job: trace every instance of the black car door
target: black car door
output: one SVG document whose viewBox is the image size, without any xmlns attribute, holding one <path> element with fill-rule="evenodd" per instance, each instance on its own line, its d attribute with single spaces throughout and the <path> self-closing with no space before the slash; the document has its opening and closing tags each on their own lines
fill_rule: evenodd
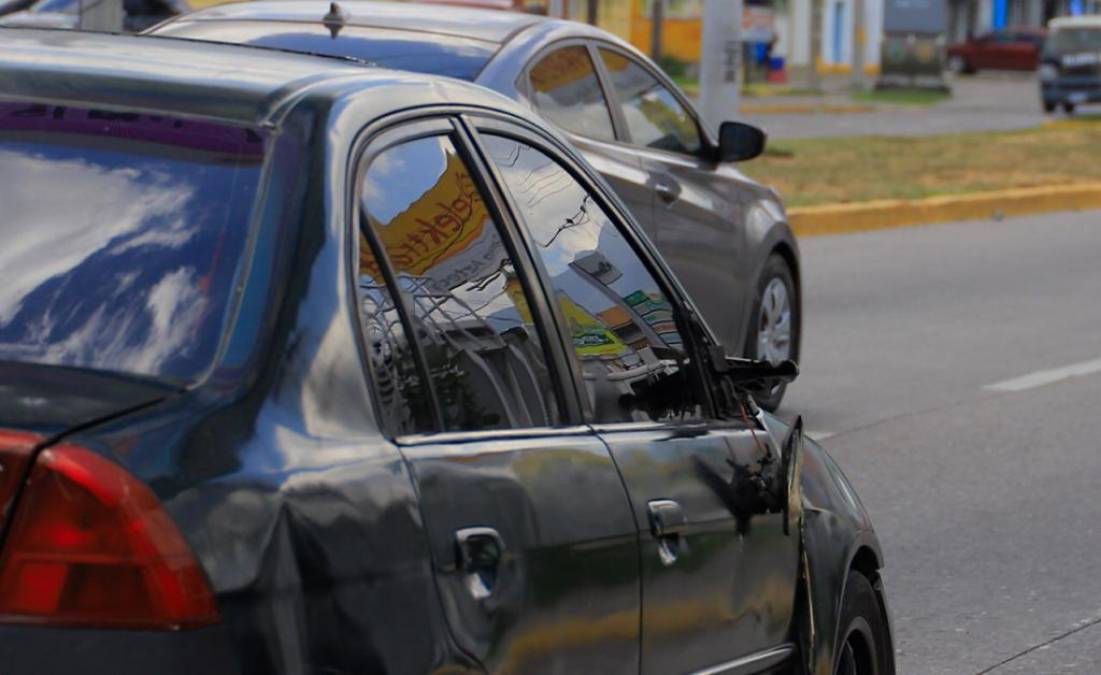
<svg viewBox="0 0 1101 675">
<path fill-rule="evenodd" d="M 616 211 L 580 173 L 581 169 L 555 158 L 555 151 L 532 136 L 521 136 L 505 125 L 480 122 L 479 142 L 509 190 L 546 287 L 554 292 L 552 307 L 569 336 L 568 352 L 592 425 L 609 448 L 627 487 L 641 539 L 643 673 L 724 672 L 738 663 L 760 671 L 791 655 L 789 639 L 798 569 L 798 538 L 784 534 L 782 514 L 767 512 L 768 477 L 779 463 L 779 452 L 749 415 L 717 415 L 713 388 L 700 369 L 697 336 L 659 269 L 651 263 Z"/>
<path fill-rule="evenodd" d="M 708 156 L 708 145 L 700 128 L 700 123 L 691 107 L 647 65 L 615 46 L 600 44 L 594 49 L 620 131 L 620 141 L 636 155 L 650 190 L 650 235 L 720 338 L 738 355 L 742 355 L 743 318 L 753 297 L 755 279 L 749 278 L 757 266 L 747 256 L 746 223 L 757 192 L 732 165 L 718 163 Z"/>
<path fill-rule="evenodd" d="M 446 118 L 391 129 L 370 142 L 357 185 L 361 238 L 358 255 L 364 341 L 380 414 L 402 451 L 414 477 L 441 601 L 456 644 L 491 673 L 638 673 L 640 601 L 638 536 L 628 498 L 607 447 L 581 419 L 574 386 L 564 386 L 565 361 L 560 342 L 548 329 L 547 308 L 529 267 L 514 245 L 514 223 L 504 214 L 461 130 Z"/>
</svg>

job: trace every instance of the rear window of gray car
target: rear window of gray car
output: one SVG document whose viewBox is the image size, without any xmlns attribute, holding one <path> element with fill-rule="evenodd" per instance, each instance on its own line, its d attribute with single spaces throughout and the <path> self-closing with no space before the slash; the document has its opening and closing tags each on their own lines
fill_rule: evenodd
<svg viewBox="0 0 1101 675">
<path fill-rule="evenodd" d="M 355 59 L 386 68 L 452 77 L 473 82 L 497 49 L 499 44 L 481 40 L 425 32 L 357 26 L 347 26 L 333 33 L 319 22 L 315 24 L 287 22 L 234 20 L 230 21 L 197 21 L 173 23 L 158 30 L 157 35 L 236 44 L 242 44 L 302 53 Z"/>
<path fill-rule="evenodd" d="M 0 288 L 0 360 L 87 368 L 189 383 L 198 380 L 212 364 L 223 333 L 248 235 L 250 215 L 258 187 L 264 142 L 257 130 L 163 116 L 0 101 L 0 230 L 4 242 L 0 255 L 5 282 Z"/>
</svg>

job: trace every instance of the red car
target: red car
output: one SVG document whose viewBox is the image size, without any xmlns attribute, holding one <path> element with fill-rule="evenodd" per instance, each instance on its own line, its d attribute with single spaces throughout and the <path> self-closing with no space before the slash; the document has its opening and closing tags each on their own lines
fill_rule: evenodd
<svg viewBox="0 0 1101 675">
<path fill-rule="evenodd" d="M 993 69 L 1031 71 L 1037 69 L 1046 31 L 1040 28 L 1009 28 L 970 38 L 965 42 L 953 45 L 948 48 L 948 68 L 955 73 L 973 73 L 983 69 Z"/>
</svg>

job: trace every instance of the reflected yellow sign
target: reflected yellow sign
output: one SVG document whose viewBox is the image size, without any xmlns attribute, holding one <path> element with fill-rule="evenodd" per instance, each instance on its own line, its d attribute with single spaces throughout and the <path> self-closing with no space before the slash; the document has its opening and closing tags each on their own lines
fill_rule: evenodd
<svg viewBox="0 0 1101 675">
<path fill-rule="evenodd" d="M 381 227 L 374 228 L 380 237 L 396 272 L 422 276 L 441 263 L 462 253 L 481 237 L 489 220 L 488 211 L 471 176 L 458 156 L 449 154 L 445 170 L 436 183 L 409 207 Z M 379 276 L 378 262 L 368 253 L 361 252 L 361 268 L 376 278 Z"/>
<path fill-rule="evenodd" d="M 558 300 L 569 327 L 573 344 L 578 355 L 585 357 L 621 356 L 631 349 L 603 322 L 574 301 L 567 294 L 559 292 Z M 508 280 L 506 290 L 525 323 L 529 325 L 534 324 L 529 305 L 518 279 L 513 277 Z"/>
</svg>

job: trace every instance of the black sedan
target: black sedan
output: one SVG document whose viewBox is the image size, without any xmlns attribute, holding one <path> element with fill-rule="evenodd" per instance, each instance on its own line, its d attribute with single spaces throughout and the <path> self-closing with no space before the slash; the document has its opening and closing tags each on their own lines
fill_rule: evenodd
<svg viewBox="0 0 1101 675">
<path fill-rule="evenodd" d="M 756 406 L 744 389 L 791 379 L 795 366 L 726 357 L 678 283 L 599 176 L 559 136 L 525 120 L 523 109 L 493 92 L 451 79 L 340 65 L 332 60 L 175 40 L 12 29 L 0 54 L 0 186 L 5 244 L 0 253 L 0 655 L 3 673 L 630 673 L 891 673 L 893 653 L 876 535 L 850 484 L 822 448 Z"/>
<path fill-rule="evenodd" d="M 606 32 L 584 24 L 519 13 L 407 3 L 352 2 L 252 2 L 220 6 L 185 15 L 154 30 L 159 34 L 345 57 L 382 66 L 472 80 L 508 96 L 559 128 L 614 188 L 686 286 L 709 324 L 730 348 L 744 356 L 777 362 L 798 358 L 801 333 L 801 275 L 799 250 L 778 194 L 740 173 L 732 162 L 753 158 L 764 149 L 764 134 L 746 125 L 729 122 L 717 130 L 702 119 L 689 100 L 652 62 L 627 43 Z M 743 135 L 755 141 L 741 144 L 741 153 L 724 153 L 720 135 Z M 777 408 L 785 391 L 783 386 L 758 394 L 758 403 L 770 410 Z"/>
</svg>

